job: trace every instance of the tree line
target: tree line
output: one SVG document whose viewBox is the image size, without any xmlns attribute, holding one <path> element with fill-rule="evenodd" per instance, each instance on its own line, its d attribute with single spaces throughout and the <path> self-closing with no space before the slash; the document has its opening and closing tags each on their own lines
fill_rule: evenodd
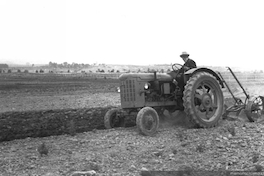
<svg viewBox="0 0 264 176">
<path fill-rule="evenodd" d="M 54 68 L 66 68 L 70 69 L 71 68 L 75 69 L 80 68 L 86 68 L 90 66 L 90 64 L 86 64 L 82 63 L 81 64 L 75 63 L 74 62 L 70 64 L 71 63 L 66 62 L 60 63 L 61 64 L 54 62 L 49 62 L 49 67 Z"/>
</svg>

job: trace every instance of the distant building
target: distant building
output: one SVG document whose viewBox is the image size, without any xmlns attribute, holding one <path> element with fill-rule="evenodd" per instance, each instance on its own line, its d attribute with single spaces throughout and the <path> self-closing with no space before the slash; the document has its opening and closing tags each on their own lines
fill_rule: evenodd
<svg viewBox="0 0 264 176">
<path fill-rule="evenodd" d="M 10 67 L 6 64 L 0 64 L 0 69 L 8 68 Z"/>
</svg>

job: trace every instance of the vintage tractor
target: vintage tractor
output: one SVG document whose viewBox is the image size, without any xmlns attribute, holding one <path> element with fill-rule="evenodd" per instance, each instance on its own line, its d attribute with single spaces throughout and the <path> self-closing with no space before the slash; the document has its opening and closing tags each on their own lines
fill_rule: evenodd
<svg viewBox="0 0 264 176">
<path fill-rule="evenodd" d="M 126 73 L 119 76 L 120 86 L 121 108 L 110 109 L 105 115 L 104 122 L 106 129 L 123 126 L 124 124 L 125 118 L 135 118 L 136 124 L 141 134 L 148 135 L 154 135 L 159 127 L 159 116 L 166 110 L 173 112 L 177 110 L 184 110 L 192 123 L 197 126 L 205 128 L 208 128 L 216 126 L 222 116 L 224 109 L 224 101 L 222 89 L 224 86 L 222 80 L 217 73 L 210 69 L 206 68 L 194 68 L 182 73 L 179 71 L 184 67 L 179 64 L 174 64 L 172 67 L 173 71 L 169 73 Z"/>
</svg>

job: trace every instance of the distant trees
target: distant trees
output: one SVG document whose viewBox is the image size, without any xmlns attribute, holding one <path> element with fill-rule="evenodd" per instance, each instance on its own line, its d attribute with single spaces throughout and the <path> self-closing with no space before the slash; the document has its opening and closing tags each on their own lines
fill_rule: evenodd
<svg viewBox="0 0 264 176">
<path fill-rule="evenodd" d="M 71 71 L 69 72 L 80 71 L 86 69 L 88 70 L 92 68 L 92 69 L 97 68 L 92 72 L 101 73 L 152 73 L 155 71 L 158 73 L 165 73 L 170 72 L 170 69 L 168 69 L 167 65 L 155 66 L 151 68 L 152 67 L 147 68 L 149 67 L 139 66 L 141 67 L 136 66 L 122 67 L 118 67 L 116 66 L 111 68 L 111 66 L 110 65 L 94 63 L 94 64 L 75 63 L 75 62 L 70 63 L 66 62 L 59 63 L 53 62 L 49 62 L 48 66 L 49 68 L 45 67 L 48 69 L 62 69 L 66 71 L 64 72 L 68 72 L 69 69 Z"/>
<path fill-rule="evenodd" d="M 104 73 L 105 71 L 103 69 L 100 69 L 96 70 L 96 72 Z"/>
<path fill-rule="evenodd" d="M 49 67 L 56 68 L 58 67 L 58 64 L 57 63 L 49 62 Z"/>
<path fill-rule="evenodd" d="M 147 73 L 153 73 L 157 70 L 153 69 L 148 68 L 147 71 Z"/>
<path fill-rule="evenodd" d="M 64 63 L 59 64 L 55 62 L 49 62 L 49 67 L 54 68 L 63 68 L 72 69 L 85 68 L 90 66 L 90 64 L 82 64 L 84 63 L 79 64 L 74 62 L 71 64 L 67 62 L 62 62 Z"/>
</svg>

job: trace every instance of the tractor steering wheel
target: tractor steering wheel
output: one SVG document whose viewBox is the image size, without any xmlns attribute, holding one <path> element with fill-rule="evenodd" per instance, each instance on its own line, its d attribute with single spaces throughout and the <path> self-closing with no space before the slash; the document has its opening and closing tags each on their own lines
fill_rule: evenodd
<svg viewBox="0 0 264 176">
<path fill-rule="evenodd" d="M 172 67 L 173 71 L 177 72 L 184 66 L 180 64 L 175 63 L 177 64 L 173 64 Z"/>
</svg>

